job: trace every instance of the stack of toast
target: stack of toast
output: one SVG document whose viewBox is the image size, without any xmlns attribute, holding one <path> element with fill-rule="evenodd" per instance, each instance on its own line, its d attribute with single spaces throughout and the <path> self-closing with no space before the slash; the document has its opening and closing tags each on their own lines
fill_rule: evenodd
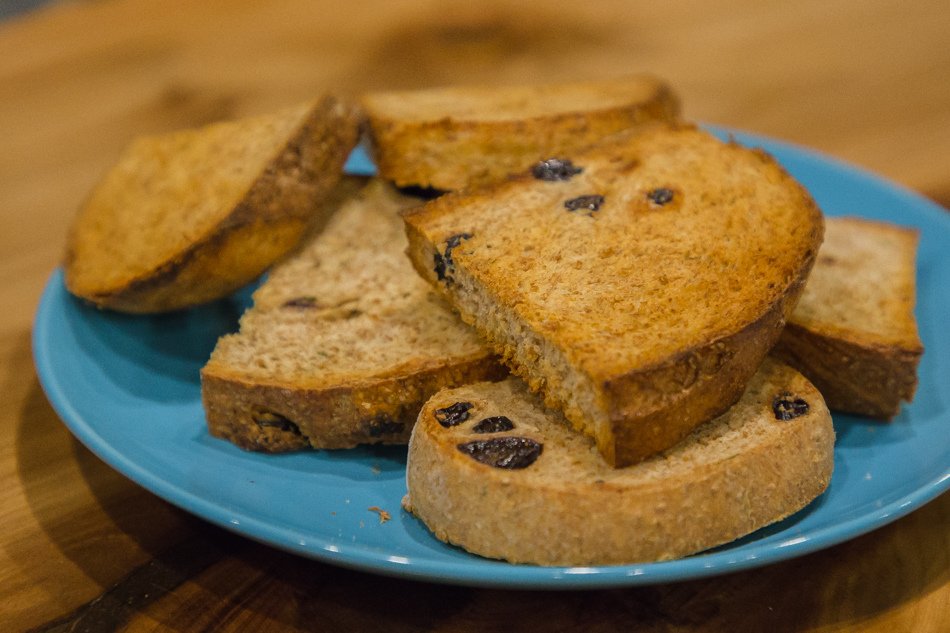
<svg viewBox="0 0 950 633">
<path fill-rule="evenodd" d="M 484 556 L 540 565 L 620 564 L 677 558 L 733 540 L 804 508 L 827 487 L 833 468 L 834 435 L 829 408 L 890 420 L 913 395 L 922 349 L 913 317 L 916 233 L 865 220 L 825 218 L 805 190 L 764 152 L 721 141 L 681 119 L 679 101 L 665 81 L 646 75 L 612 81 L 511 88 L 460 88 L 368 94 L 355 106 L 331 97 L 280 114 L 137 142 L 91 195 L 73 227 L 66 262 L 67 288 L 101 307 L 143 313 L 178 309 L 224 296 L 268 270 L 236 332 L 222 337 L 202 372 L 202 396 L 210 433 L 252 450 L 338 449 L 373 443 L 409 444 L 405 506 L 443 540 Z M 370 180 L 341 176 L 342 164 L 364 128 L 380 174 Z"/>
</svg>

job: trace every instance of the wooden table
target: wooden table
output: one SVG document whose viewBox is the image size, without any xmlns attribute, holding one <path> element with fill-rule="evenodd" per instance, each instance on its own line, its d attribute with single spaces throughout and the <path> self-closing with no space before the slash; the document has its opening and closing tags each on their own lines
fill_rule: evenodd
<svg viewBox="0 0 950 633">
<path fill-rule="evenodd" d="M 950 4 L 942 0 L 907 1 L 837 0 L 634 3 L 488 3 L 388 2 L 312 3 L 301 0 L 257 1 L 107 0 L 64 3 L 0 24 L 0 399 L 0 631 L 209 630 L 314 630 L 759 631 L 950 631 L 950 496 L 944 496 L 892 525 L 828 550 L 758 570 L 679 584 L 577 593 L 502 591 L 447 587 L 372 576 L 301 559 L 226 533 L 167 504 L 107 467 L 73 438 L 51 409 L 32 370 L 30 324 L 43 284 L 60 259 L 67 224 L 82 197 L 131 137 L 271 109 L 328 90 L 351 95 L 370 88 L 575 79 L 650 70 L 668 78 L 680 91 L 690 118 L 742 128 L 808 145 L 877 172 L 950 205 Z"/>
</svg>

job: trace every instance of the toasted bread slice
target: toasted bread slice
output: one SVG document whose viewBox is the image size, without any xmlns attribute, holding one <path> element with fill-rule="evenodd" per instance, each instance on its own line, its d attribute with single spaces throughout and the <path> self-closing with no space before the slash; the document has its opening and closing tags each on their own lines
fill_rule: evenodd
<svg viewBox="0 0 950 633">
<path fill-rule="evenodd" d="M 822 239 L 823 216 L 804 189 L 763 152 L 723 142 L 685 125 L 625 134 L 571 160 L 469 194 L 448 194 L 405 214 L 411 257 L 418 271 L 452 300 L 465 321 L 475 325 L 511 369 L 544 395 L 547 406 L 561 410 L 576 427 L 594 437 L 608 463 L 624 466 L 676 444 L 696 426 L 731 407 L 780 333 L 800 293 Z"/>
<path fill-rule="evenodd" d="M 506 374 L 490 353 L 427 284 L 416 275 L 404 254 L 406 242 L 397 210 L 420 202 L 396 193 L 390 186 L 378 180 L 363 188 L 348 178 L 342 188 L 357 193 L 346 198 L 324 231 L 307 238 L 301 249 L 274 268 L 253 296 L 254 305 L 241 319 L 239 333 L 222 337 L 202 373 L 202 395 L 210 432 L 246 448 L 273 452 L 306 448 L 343 448 L 372 443 L 406 443 L 419 410 L 426 399 L 442 387 L 501 378 Z"/>
<path fill-rule="evenodd" d="M 340 178 L 342 166 L 358 137 L 359 119 L 354 109 L 329 96 L 317 102 L 277 113 L 136 140 L 97 186 L 82 207 L 71 231 L 65 262 L 66 286 L 71 292 L 104 308 L 136 313 L 171 311 L 222 297 L 258 277 L 271 264 L 295 246 L 311 221 L 320 201 Z"/>
<path fill-rule="evenodd" d="M 432 530 L 436 537 L 480 555 L 520 563 L 572 566 L 625 564 L 673 559 L 726 543 L 800 510 L 827 488 L 833 469 L 834 430 L 821 394 L 796 371 L 767 359 L 738 403 L 721 416 L 697 429 L 676 447 L 633 466 L 616 470 L 604 461 L 588 438 L 573 432 L 560 415 L 543 411 L 521 381 L 513 378 L 496 384 L 482 383 L 440 392 L 424 406 L 411 438 L 407 466 L 408 494 L 403 504 Z"/>
<path fill-rule="evenodd" d="M 374 157 L 380 175 L 402 186 L 412 185 L 443 190 L 457 190 L 503 179 L 509 174 L 523 171 L 538 161 L 552 156 L 569 155 L 579 148 L 595 143 L 603 137 L 648 121 L 676 119 L 680 110 L 678 99 L 666 83 L 652 76 L 638 75 L 621 79 L 549 85 L 501 87 L 452 87 L 413 91 L 377 92 L 365 95 L 362 100 L 372 134 Z"/>
<path fill-rule="evenodd" d="M 825 239 L 801 299 L 775 349 L 775 353 L 804 374 L 818 387 L 831 409 L 890 420 L 899 412 L 902 401 L 912 401 L 917 386 L 917 367 L 923 351 L 914 314 L 918 233 L 895 225 L 853 218 L 827 218 Z"/>
</svg>

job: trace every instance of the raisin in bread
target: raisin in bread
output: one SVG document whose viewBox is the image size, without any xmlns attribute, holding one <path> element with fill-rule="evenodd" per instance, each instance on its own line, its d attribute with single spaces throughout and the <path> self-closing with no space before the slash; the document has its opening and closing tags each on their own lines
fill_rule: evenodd
<svg viewBox="0 0 950 633">
<path fill-rule="evenodd" d="M 299 250 L 274 268 L 253 296 L 253 306 L 241 319 L 239 333 L 222 336 L 201 374 L 203 400 L 210 432 L 248 449 L 276 452 L 304 448 L 344 448 L 367 443 L 406 443 L 421 405 L 441 387 L 501 378 L 505 373 L 475 335 L 412 269 L 404 254 L 405 238 L 397 211 L 420 201 L 397 194 L 391 187 L 377 180 L 362 188 L 363 182 L 347 178 L 337 192 L 342 202 L 324 231 L 308 237 Z"/>
<path fill-rule="evenodd" d="M 413 185 L 444 190 L 454 190 L 503 179 L 509 174 L 526 170 L 535 162 L 552 155 L 568 154 L 581 147 L 592 144 L 604 136 L 654 120 L 674 120 L 679 112 L 679 101 L 665 82 L 651 76 L 638 75 L 620 79 L 549 85 L 501 87 L 451 87 L 412 91 L 378 92 L 367 94 L 362 99 L 372 137 L 374 157 L 380 176 L 395 181 L 399 186 Z"/>
<path fill-rule="evenodd" d="M 354 108 L 328 96 L 316 102 L 265 115 L 136 140 L 98 184 L 83 205 L 71 230 L 65 261 L 65 285 L 74 294 L 105 308 L 137 313 L 170 311 L 223 297 L 252 280 L 297 244 L 314 215 L 318 200 L 329 192 L 341 175 L 342 165 L 358 139 L 359 118 Z"/>
<path fill-rule="evenodd" d="M 799 295 L 822 239 L 823 218 L 807 192 L 765 153 L 722 142 L 692 127 L 674 126 L 621 135 L 587 152 L 540 163 L 533 172 L 477 192 L 448 194 L 404 215 L 410 242 L 409 253 L 418 271 L 451 300 L 465 321 L 474 325 L 515 373 L 544 395 L 546 406 L 562 410 L 575 427 L 594 437 L 607 462 L 621 467 L 677 444 L 696 426 L 731 407 L 778 336 Z"/>
<path fill-rule="evenodd" d="M 900 411 L 901 401 L 912 401 L 917 385 L 917 367 L 923 351 L 914 314 L 916 266 L 917 232 L 889 224 L 853 218 L 829 218 L 826 223 L 826 236 L 802 297 L 775 349 L 775 353 L 804 374 L 818 387 L 831 409 L 886 419 L 894 417 Z"/>
<path fill-rule="evenodd" d="M 559 414 L 543 411 L 521 381 L 513 378 L 499 383 L 483 383 L 440 392 L 424 406 L 411 438 L 407 466 L 408 494 L 403 504 L 432 530 L 436 537 L 480 555 L 520 563 L 567 566 L 626 564 L 678 558 L 731 541 L 800 510 L 827 488 L 833 469 L 834 433 L 831 418 L 819 392 L 796 371 L 769 359 L 764 363 L 737 404 L 721 416 L 697 429 L 679 445 L 636 465 L 616 470 L 604 461 L 589 439 L 572 431 Z"/>
</svg>

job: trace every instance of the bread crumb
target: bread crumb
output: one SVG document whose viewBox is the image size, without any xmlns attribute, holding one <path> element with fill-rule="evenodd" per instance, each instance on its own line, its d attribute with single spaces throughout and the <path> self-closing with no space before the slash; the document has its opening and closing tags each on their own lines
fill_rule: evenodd
<svg viewBox="0 0 950 633">
<path fill-rule="evenodd" d="M 372 506 L 367 509 L 369 510 L 378 513 L 380 521 L 380 524 L 384 524 L 392 518 L 389 512 L 380 508 L 376 506 Z"/>
</svg>

